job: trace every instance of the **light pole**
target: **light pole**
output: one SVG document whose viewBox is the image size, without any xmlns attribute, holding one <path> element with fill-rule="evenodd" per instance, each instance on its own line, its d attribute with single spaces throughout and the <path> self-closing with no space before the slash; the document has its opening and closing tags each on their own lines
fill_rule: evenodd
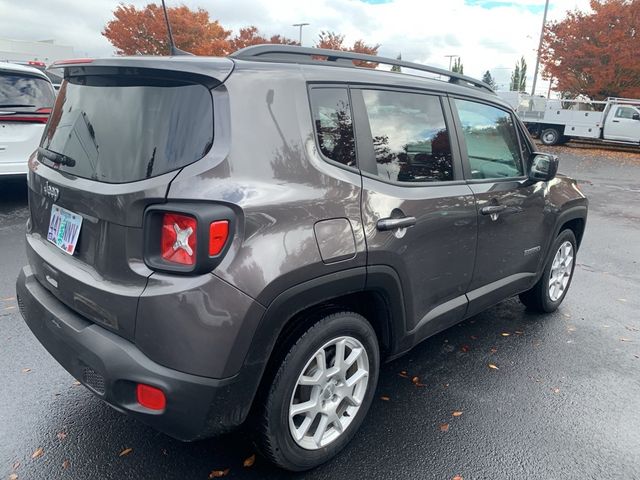
<svg viewBox="0 0 640 480">
<path fill-rule="evenodd" d="M 292 26 L 297 27 L 299 27 L 299 45 L 302 46 L 302 30 L 304 26 L 306 26 L 311 25 L 308 23 L 297 23 L 292 25 Z"/>
<path fill-rule="evenodd" d="M 531 95 L 535 95 L 535 91 L 538 73 L 539 68 L 540 56 L 541 47 L 543 39 L 549 3 L 549 0 L 546 0 L 541 31 L 540 35 L 539 44 L 537 52 L 536 64 L 534 72 L 533 83 Z"/>
<path fill-rule="evenodd" d="M 451 71 L 452 63 L 453 58 L 460 58 L 460 56 L 458 55 L 446 55 L 444 56 L 449 58 L 449 71 Z"/>
</svg>

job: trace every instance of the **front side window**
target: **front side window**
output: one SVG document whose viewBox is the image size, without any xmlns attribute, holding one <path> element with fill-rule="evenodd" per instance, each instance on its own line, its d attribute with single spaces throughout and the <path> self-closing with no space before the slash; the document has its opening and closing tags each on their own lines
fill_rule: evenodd
<svg viewBox="0 0 640 480">
<path fill-rule="evenodd" d="M 326 158 L 350 167 L 356 167 L 355 145 L 351 112 L 347 88 L 313 88 L 310 93 L 314 124 L 320 150 Z"/>
<path fill-rule="evenodd" d="M 630 107 L 618 107 L 617 112 L 616 110 L 615 118 L 617 118 L 632 119 L 634 114 L 638 113 L 636 110 Z"/>
<path fill-rule="evenodd" d="M 440 100 L 435 96 L 421 94 L 378 90 L 362 90 L 374 144 L 378 176 L 386 180 L 397 182 L 428 182 L 453 180 L 453 165 L 451 147 Z"/>
<path fill-rule="evenodd" d="M 521 153 L 516 130 L 512 117 L 507 111 L 488 105 L 460 99 L 456 99 L 455 103 L 462 127 L 462 134 L 466 144 L 471 173 L 473 179 L 518 177 L 524 174 L 521 158 Z"/>
</svg>

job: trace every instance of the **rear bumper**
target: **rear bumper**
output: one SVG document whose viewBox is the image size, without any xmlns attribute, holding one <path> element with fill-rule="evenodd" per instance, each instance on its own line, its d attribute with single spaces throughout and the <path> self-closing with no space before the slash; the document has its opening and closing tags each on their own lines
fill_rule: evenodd
<svg viewBox="0 0 640 480">
<path fill-rule="evenodd" d="M 85 319 L 65 306 L 40 284 L 31 271 L 30 267 L 24 267 L 18 278 L 16 287 L 19 306 L 26 323 L 40 342 L 64 368 L 96 395 L 119 411 L 126 413 L 177 439 L 188 441 L 204 438 L 233 429 L 244 421 L 250 408 L 259 378 L 258 372 L 244 369 L 234 377 L 222 379 L 213 379 L 184 373 L 159 365 L 148 358 L 131 342 Z M 167 399 L 166 408 L 160 412 L 149 410 L 137 404 L 135 391 L 137 383 L 144 383 L 163 389 Z"/>
<path fill-rule="evenodd" d="M 26 177 L 28 170 L 28 166 L 26 160 L 18 162 L 10 162 L 0 161 L 0 178 L 12 176 L 21 177 Z"/>
</svg>

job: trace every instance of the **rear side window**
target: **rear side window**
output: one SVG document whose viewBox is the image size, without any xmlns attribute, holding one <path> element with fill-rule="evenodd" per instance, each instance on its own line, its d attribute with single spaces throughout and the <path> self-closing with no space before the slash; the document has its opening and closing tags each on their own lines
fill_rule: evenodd
<svg viewBox="0 0 640 480">
<path fill-rule="evenodd" d="M 174 79 L 133 75 L 89 75 L 68 78 L 62 85 L 42 143 L 43 148 L 68 156 L 75 164 L 55 166 L 76 176 L 109 183 L 124 183 L 145 179 L 178 169 L 202 158 L 211 147 L 213 140 L 213 103 L 210 91 L 203 85 Z"/>
<path fill-rule="evenodd" d="M 377 90 L 362 90 L 363 96 L 369 120 L 371 132 L 373 138 L 378 174 L 383 179 L 398 182 L 428 182 L 453 180 L 453 165 L 451 147 L 440 100 L 437 96 L 400 92 Z"/>
<path fill-rule="evenodd" d="M 0 107 L 5 108 L 13 108 L 29 110 L 44 108 L 50 108 L 54 105 L 55 97 L 54 90 L 50 82 L 38 77 L 34 76 L 16 74 L 0 73 Z"/>
<path fill-rule="evenodd" d="M 319 147 L 322 153 L 326 158 L 350 167 L 356 167 L 355 145 L 351 111 L 347 88 L 315 88 L 310 91 L 311 103 L 314 123 Z"/>
<path fill-rule="evenodd" d="M 521 152 L 516 130 L 511 114 L 504 110 L 488 105 L 460 99 L 456 99 L 455 103 L 462 127 L 462 132 L 466 145 L 471 172 L 474 179 L 509 177 L 518 177 L 523 175 L 523 169 L 521 159 Z"/>
</svg>

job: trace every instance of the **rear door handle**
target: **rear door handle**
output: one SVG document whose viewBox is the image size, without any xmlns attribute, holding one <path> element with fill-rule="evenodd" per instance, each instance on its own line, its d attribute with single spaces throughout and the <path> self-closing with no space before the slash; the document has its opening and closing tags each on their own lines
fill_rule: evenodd
<svg viewBox="0 0 640 480">
<path fill-rule="evenodd" d="M 398 229 L 411 227 L 416 224 L 416 218 L 412 216 L 406 216 L 399 218 L 384 218 L 378 220 L 376 226 L 379 231 L 386 231 Z"/>
<path fill-rule="evenodd" d="M 506 205 L 492 205 L 490 206 L 486 206 L 481 208 L 481 214 L 486 215 L 495 215 L 499 214 L 508 208 L 507 207 Z"/>
<path fill-rule="evenodd" d="M 620 123 L 620 121 L 618 120 L 612 120 L 613 123 Z"/>
</svg>

